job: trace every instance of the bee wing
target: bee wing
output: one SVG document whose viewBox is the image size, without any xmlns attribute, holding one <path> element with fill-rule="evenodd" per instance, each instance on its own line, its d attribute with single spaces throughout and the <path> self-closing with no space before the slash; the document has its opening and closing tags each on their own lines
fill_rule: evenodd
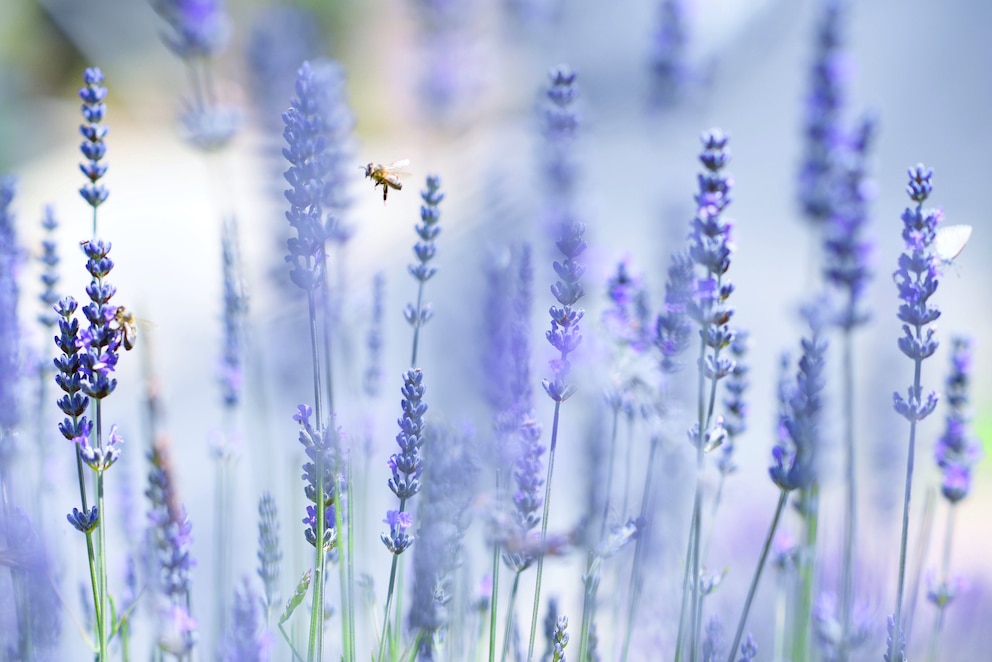
<svg viewBox="0 0 992 662">
<path fill-rule="evenodd" d="M 386 165 L 386 170 L 390 176 L 400 178 L 408 177 L 411 174 L 403 169 L 410 165 L 410 159 L 402 159 Z"/>
</svg>

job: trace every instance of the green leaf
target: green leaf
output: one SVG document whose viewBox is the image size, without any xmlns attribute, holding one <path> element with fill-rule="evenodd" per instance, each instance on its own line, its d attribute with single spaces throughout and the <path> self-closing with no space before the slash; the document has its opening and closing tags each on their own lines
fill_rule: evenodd
<svg viewBox="0 0 992 662">
<path fill-rule="evenodd" d="M 285 609 L 278 622 L 281 625 L 288 621 L 296 609 L 302 602 L 306 596 L 312 579 L 312 569 L 308 569 L 301 578 L 292 597 L 288 601 Z"/>
</svg>

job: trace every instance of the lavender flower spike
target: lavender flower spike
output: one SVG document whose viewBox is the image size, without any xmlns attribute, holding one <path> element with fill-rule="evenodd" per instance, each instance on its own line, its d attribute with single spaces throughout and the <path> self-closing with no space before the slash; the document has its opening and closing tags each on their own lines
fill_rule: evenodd
<svg viewBox="0 0 992 662">
<path fill-rule="evenodd" d="M 94 210 L 94 220 L 96 208 L 106 200 L 109 194 L 106 188 L 97 182 L 106 174 L 107 164 L 101 161 L 106 153 L 106 146 L 104 142 L 108 129 L 102 122 L 106 112 L 106 105 L 104 101 L 107 95 L 107 88 L 100 85 L 104 80 L 104 75 L 100 69 L 95 67 L 86 69 L 83 75 L 85 86 L 79 89 L 79 97 L 83 101 L 82 112 L 85 123 L 80 126 L 80 131 L 85 141 L 79 146 L 87 162 L 80 164 L 80 169 L 90 182 L 79 190 L 80 195 Z"/>
<path fill-rule="evenodd" d="M 967 496 L 970 490 L 972 468 L 982 455 L 980 445 L 970 432 L 968 392 L 971 378 L 972 349 L 970 339 L 963 337 L 953 337 L 952 342 L 951 370 L 946 383 L 946 396 L 949 411 L 946 417 L 945 431 L 939 439 L 935 448 L 936 463 L 943 473 L 942 494 L 952 504 L 956 504 Z"/>
<path fill-rule="evenodd" d="M 578 323 L 584 315 L 584 310 L 574 306 L 585 293 L 580 281 L 585 267 L 578 259 L 587 247 L 583 239 L 584 225 L 568 217 L 562 224 L 560 239 L 555 243 L 565 259 L 553 265 L 559 279 L 550 289 L 560 305 L 550 307 L 551 327 L 546 333 L 547 340 L 561 355 L 550 362 L 553 379 L 543 380 L 542 384 L 549 397 L 557 403 L 563 402 L 574 393 L 575 387 L 566 381 L 570 368 L 568 357 L 579 345 L 581 340 Z M 554 443 L 550 449 L 554 452 Z"/>
<path fill-rule="evenodd" d="M 417 364 L 420 328 L 432 318 L 431 306 L 423 300 L 425 283 L 437 273 L 437 267 L 430 265 L 437 251 L 435 241 L 441 230 L 439 226 L 440 214 L 439 206 L 444 197 L 440 190 L 441 183 L 438 175 L 429 175 L 426 181 L 426 189 L 421 192 L 423 203 L 420 209 L 421 223 L 414 228 L 420 240 L 412 247 L 418 263 L 409 265 L 407 270 L 418 282 L 418 291 L 416 305 L 408 303 L 404 310 L 404 318 L 414 329 L 413 348 L 410 368 L 415 368 Z"/>
<path fill-rule="evenodd" d="M 43 291 L 38 297 L 42 304 L 42 313 L 38 315 L 38 321 L 48 329 L 52 329 L 58 323 L 58 315 L 53 312 L 53 308 L 60 298 L 56 288 L 60 279 L 58 268 L 60 261 L 55 234 L 58 224 L 53 207 L 49 205 L 45 207 L 41 225 L 45 232 L 46 237 L 42 242 L 42 253 L 39 257 L 39 261 L 43 266 L 41 280 Z"/>
<path fill-rule="evenodd" d="M 552 658 L 552 662 L 566 662 L 565 649 L 569 641 L 569 635 L 567 631 L 568 620 L 566 616 L 560 616 L 555 625 L 552 638 L 553 642 Z"/>
<path fill-rule="evenodd" d="M 221 0 L 150 0 L 151 6 L 170 27 L 172 33 L 162 34 L 163 41 L 177 56 L 185 60 L 210 57 L 219 53 L 225 48 L 230 37 L 229 19 L 225 11 Z"/>
<path fill-rule="evenodd" d="M 192 542 L 191 527 L 185 508 L 180 504 L 175 490 L 171 467 L 164 444 L 156 443 L 149 455 L 151 466 L 148 477 L 149 485 L 145 493 L 151 503 L 148 515 L 148 544 L 151 556 L 148 560 L 158 570 L 153 572 L 153 584 L 159 599 L 157 606 L 159 617 L 159 647 L 178 656 L 189 654 L 196 641 L 196 622 L 189 612 L 191 580 L 190 572 L 194 563 L 190 551 Z"/>
<path fill-rule="evenodd" d="M 910 422 L 910 429 L 902 524 L 896 609 L 893 617 L 886 657 L 886 662 L 897 662 L 904 658 L 905 634 L 903 630 L 902 611 L 905 583 L 905 571 L 908 540 L 909 509 L 914 465 L 917 422 L 929 416 L 937 406 L 937 394 L 931 391 L 924 402 L 921 380 L 922 361 L 936 352 L 938 344 L 934 337 L 935 331 L 930 325 L 940 317 L 940 311 L 928 301 L 937 291 L 939 261 L 933 249 L 938 223 L 943 219 L 940 210 L 926 209 L 922 206 L 932 191 L 931 179 L 934 172 L 919 164 L 909 170 L 907 193 L 916 206 L 905 210 L 902 215 L 905 250 L 899 258 L 899 268 L 893 275 L 901 302 L 896 316 L 903 322 L 903 336 L 899 338 L 898 345 L 901 351 L 914 362 L 914 381 L 904 399 L 898 392 L 893 395 L 895 410 Z"/>
<path fill-rule="evenodd" d="M 7 432 L 19 422 L 18 389 L 18 378 L 20 371 L 20 335 L 17 312 L 19 293 L 17 277 L 20 268 L 21 256 L 17 241 L 13 215 L 10 209 L 15 193 L 15 179 L 11 176 L 0 176 L 0 383 L 0 425 L 4 430 L 0 445 L 0 481 L 4 480 L 8 461 L 12 458 L 10 445 L 13 437 Z"/>
<path fill-rule="evenodd" d="M 778 397 L 786 399 L 781 404 L 786 415 L 780 424 L 785 434 L 772 450 L 774 462 L 769 471 L 772 481 L 783 490 L 805 489 L 815 481 L 817 476 L 816 458 L 820 441 L 820 422 L 823 407 L 822 394 L 825 383 L 824 377 L 826 342 L 822 335 L 822 328 L 817 320 L 811 319 L 812 337 L 802 340 L 803 355 L 800 361 L 795 387 L 788 392 L 780 393 Z"/>
</svg>

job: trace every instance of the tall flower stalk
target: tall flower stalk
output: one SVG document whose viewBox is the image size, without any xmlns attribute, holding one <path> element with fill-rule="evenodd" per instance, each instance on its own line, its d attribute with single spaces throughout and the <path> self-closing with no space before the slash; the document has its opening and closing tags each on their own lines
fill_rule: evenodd
<svg viewBox="0 0 992 662">
<path fill-rule="evenodd" d="M 406 509 L 409 500 L 420 491 L 423 462 L 420 449 L 424 442 L 424 416 L 428 407 L 423 398 L 426 389 L 423 384 L 423 373 L 418 369 L 411 369 L 404 376 L 401 406 L 404 415 L 398 420 L 400 430 L 395 439 L 400 449 L 389 458 L 389 465 L 392 475 L 387 484 L 399 500 L 399 509 L 387 511 L 385 522 L 390 528 L 389 534 L 381 534 L 382 541 L 392 556 L 385 608 L 377 661 L 384 662 L 388 643 L 394 649 L 399 632 L 390 633 L 391 607 L 396 584 L 399 556 L 413 543 L 413 537 L 406 533 L 413 525 L 412 515 Z"/>
<path fill-rule="evenodd" d="M 553 377 L 542 382 L 545 391 L 555 403 L 551 437 L 548 453 L 540 542 L 537 559 L 536 584 L 531 621 L 527 661 L 531 662 L 534 654 L 547 530 L 551 486 L 557 442 L 561 404 L 576 390 L 568 381 L 570 369 L 568 357 L 578 346 L 581 340 L 578 324 L 585 312 L 575 305 L 585 293 L 580 281 L 585 267 L 579 260 L 586 247 L 583 237 L 585 227 L 577 218 L 574 199 L 577 175 L 573 145 L 579 120 L 575 107 L 578 89 L 575 83 L 576 73 L 567 66 L 560 66 L 549 71 L 550 82 L 543 111 L 543 133 L 548 156 L 544 168 L 549 185 L 545 211 L 548 225 L 555 234 L 557 247 L 564 259 L 553 264 L 559 280 L 550 288 L 558 303 L 550 308 L 551 326 L 545 337 L 560 355 L 549 363 Z"/>
<path fill-rule="evenodd" d="M 324 134 L 326 97 L 319 74 L 306 61 L 298 72 L 294 96 L 287 111 L 283 114 L 284 136 L 288 145 L 282 152 L 291 165 L 284 177 L 292 188 L 284 192 L 291 208 L 286 215 L 291 227 L 297 233 L 287 241 L 290 280 L 307 294 L 314 399 L 313 412 L 319 429 L 325 429 L 321 372 L 318 307 L 318 296 L 326 268 L 325 245 L 328 232 L 324 204 L 327 194 L 327 146 Z M 328 528 L 327 513 L 340 515 L 339 509 L 325 509 L 325 480 L 316 480 L 310 488 L 313 492 L 305 521 L 312 529 L 315 553 L 310 631 L 308 647 L 308 662 L 319 659 L 322 653 L 325 573 L 327 559 L 326 536 L 334 527 Z M 323 476 L 333 469 L 324 465 L 327 454 L 322 450 L 314 453 L 314 475 Z M 301 404 L 300 417 L 306 407 Z"/>
<path fill-rule="evenodd" d="M 885 658 L 886 662 L 904 662 L 906 637 L 902 620 L 911 492 L 915 457 L 917 423 L 932 414 L 937 404 L 937 394 L 931 390 L 924 399 L 922 383 L 922 363 L 936 351 L 938 344 L 932 324 L 940 317 L 940 311 L 929 301 L 938 288 L 938 259 L 934 252 L 937 226 L 942 219 L 942 212 L 934 209 L 923 209 L 923 204 L 932 192 L 932 171 L 919 164 L 909 170 L 907 193 L 916 206 L 905 209 L 902 215 L 905 250 L 898 260 L 899 269 L 893 275 L 901 302 L 897 315 L 902 323 L 903 334 L 898 341 L 899 349 L 915 364 L 913 381 L 905 398 L 897 392 L 893 397 L 895 410 L 909 422 L 910 430 L 907 457 L 896 603 L 894 615 L 890 618 L 889 637 Z"/>
<path fill-rule="evenodd" d="M 585 293 L 580 281 L 585 266 L 579 260 L 586 247 L 583 237 L 584 225 L 571 218 L 563 219 L 560 237 L 556 244 L 564 259 L 560 262 L 554 262 L 554 268 L 560 279 L 551 287 L 558 304 L 550 307 L 551 327 L 546 336 L 550 344 L 559 352 L 559 356 L 550 362 L 552 378 L 543 380 L 542 384 L 546 393 L 555 404 L 547 464 L 540 544 L 537 561 L 535 593 L 527 660 L 532 660 L 537 629 L 537 624 L 550 503 L 551 484 L 558 438 L 561 405 L 575 392 L 575 386 L 569 382 L 570 372 L 569 355 L 575 351 L 581 342 L 579 324 L 585 312 L 575 305 Z"/>
<path fill-rule="evenodd" d="M 89 68 L 84 73 L 84 87 L 79 91 L 85 123 L 79 127 L 84 139 L 80 149 L 87 161 L 79 166 L 89 182 L 78 191 L 92 209 L 94 239 L 81 243 L 91 280 L 86 289 L 90 302 L 80 308 L 89 325 L 82 330 L 74 315 L 79 305 L 70 296 L 63 299 L 54 307 L 59 319 L 60 334 L 54 339 L 62 354 L 56 361 L 56 382 L 65 393 L 57 403 L 67 418 L 58 426 L 64 437 L 76 444 L 77 469 L 82 511 L 74 508 L 68 519 L 76 529 L 87 534 L 87 544 L 93 588 L 97 645 L 101 661 L 107 659 L 109 638 L 113 627 L 109 622 L 109 599 L 107 581 L 107 555 L 105 517 L 104 473 L 119 457 L 121 439 L 112 426 L 108 438 L 103 434 L 102 400 L 115 390 L 117 382 L 113 377 L 120 348 L 125 339 L 127 312 L 110 302 L 117 289 L 105 280 L 115 265 L 109 257 L 111 244 L 95 238 L 97 227 L 97 208 L 108 198 L 108 191 L 99 182 L 108 168 L 102 160 L 106 152 L 105 137 L 108 129 L 101 123 L 106 111 L 105 103 L 107 89 L 101 85 L 105 77 L 98 68 Z M 94 472 L 95 505 L 89 508 L 82 465 L 87 464 Z M 94 402 L 94 418 L 92 422 L 84 415 L 91 398 Z M 91 533 L 98 531 L 95 552 Z"/>
<path fill-rule="evenodd" d="M 418 365 L 418 354 L 421 328 L 430 320 L 433 314 L 429 303 L 424 300 L 425 285 L 437 272 L 437 267 L 430 264 L 437 252 L 436 240 L 441 230 L 439 225 L 440 217 L 440 203 L 444 198 L 444 194 L 440 192 L 441 183 L 438 175 L 429 175 L 426 180 L 426 188 L 421 192 L 422 204 L 420 210 L 420 224 L 414 226 L 419 239 L 412 248 L 418 263 L 408 265 L 408 271 L 418 283 L 416 304 L 408 304 L 404 310 L 404 317 L 414 330 L 410 368 L 415 369 Z"/>
<path fill-rule="evenodd" d="M 855 392 L 853 337 L 855 331 L 871 319 L 864 302 L 864 294 L 872 276 L 869 259 L 873 243 L 864 235 L 869 219 L 868 208 L 870 184 L 867 171 L 868 154 L 875 129 L 872 119 L 865 117 L 856 129 L 845 158 L 838 166 L 832 214 L 825 228 L 824 246 L 826 255 L 825 278 L 841 298 L 833 322 L 842 332 L 843 411 L 846 503 L 843 555 L 841 572 L 840 605 L 841 634 L 838 646 L 839 657 L 844 661 L 853 646 L 851 617 L 854 599 L 854 552 L 857 541 L 857 481 L 854 412 Z"/>
<path fill-rule="evenodd" d="M 969 494 L 971 486 L 971 475 L 974 464 L 981 459 L 981 449 L 970 429 L 969 392 L 972 356 L 971 340 L 960 336 L 952 338 L 951 369 L 946 382 L 946 397 L 948 404 L 945 431 L 938 441 L 935 450 L 935 459 L 943 474 L 941 492 L 948 504 L 947 519 L 939 579 L 936 585 L 928 593 L 928 599 L 938 608 L 930 641 L 928 660 L 934 662 L 938 659 L 939 641 L 945 617 L 946 608 L 956 596 L 958 582 L 949 576 L 955 519 L 958 504 Z"/>
<path fill-rule="evenodd" d="M 690 609 L 689 660 L 696 661 L 702 622 L 701 615 L 702 599 L 699 577 L 701 565 L 702 492 L 701 477 L 705 467 L 705 454 L 723 442 L 722 419 L 714 420 L 718 381 L 732 372 L 735 363 L 719 355 L 732 341 L 735 336 L 728 323 L 734 311 L 726 303 L 734 288 L 725 278 L 733 248 L 730 242 L 731 222 L 721 216 L 731 200 L 730 193 L 733 181 L 723 170 L 730 158 L 726 146 L 729 138 L 719 129 L 714 129 L 702 135 L 703 148 L 699 158 L 705 170 L 698 175 L 698 191 L 695 197 L 697 211 L 691 225 L 689 254 L 695 266 L 696 278 L 693 297 L 687 312 L 700 328 L 700 346 L 698 360 L 697 420 L 689 436 L 696 449 L 697 475 L 685 569 L 675 660 L 681 661 L 687 601 Z"/>
<path fill-rule="evenodd" d="M 818 454 L 820 445 L 820 430 L 823 406 L 822 393 L 825 383 L 824 377 L 826 342 L 822 335 L 822 322 L 814 312 L 808 314 L 812 334 L 802 341 L 802 354 L 794 387 L 779 392 L 780 410 L 783 414 L 778 427 L 779 438 L 772 452 L 774 463 L 769 470 L 770 477 L 780 491 L 777 506 L 745 602 L 727 662 L 734 662 L 738 648 L 741 642 L 752 602 L 759 584 L 762 572 L 772 547 L 779 522 L 790 491 L 807 489 L 816 479 Z"/>
</svg>

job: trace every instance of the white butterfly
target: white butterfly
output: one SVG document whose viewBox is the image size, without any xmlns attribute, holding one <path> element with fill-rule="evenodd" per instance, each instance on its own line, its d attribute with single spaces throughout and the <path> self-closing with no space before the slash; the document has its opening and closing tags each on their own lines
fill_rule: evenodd
<svg viewBox="0 0 992 662">
<path fill-rule="evenodd" d="M 951 263 L 962 251 L 967 244 L 972 234 L 974 228 L 970 225 L 962 224 L 942 227 L 937 230 L 933 247 L 938 258 L 945 264 Z"/>
</svg>

